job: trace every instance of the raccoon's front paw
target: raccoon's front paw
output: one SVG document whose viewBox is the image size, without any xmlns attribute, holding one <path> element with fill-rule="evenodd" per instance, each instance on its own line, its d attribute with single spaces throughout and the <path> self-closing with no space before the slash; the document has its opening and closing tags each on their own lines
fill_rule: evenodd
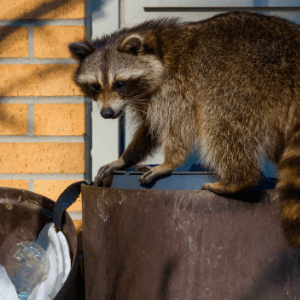
<svg viewBox="0 0 300 300">
<path fill-rule="evenodd" d="M 160 166 L 152 167 L 148 167 L 149 169 L 149 171 L 145 172 L 140 178 L 139 176 L 139 181 L 143 184 L 148 184 L 152 182 L 155 179 L 161 176 L 171 174 L 173 170 L 173 168 L 162 166 L 164 165 L 158 165 Z"/>
<path fill-rule="evenodd" d="M 123 160 L 121 159 L 119 159 L 115 161 L 106 165 L 102 166 L 99 170 L 94 180 L 94 186 L 99 186 L 104 179 L 106 177 L 110 175 L 114 171 L 123 169 L 125 166 L 125 164 Z"/>
</svg>

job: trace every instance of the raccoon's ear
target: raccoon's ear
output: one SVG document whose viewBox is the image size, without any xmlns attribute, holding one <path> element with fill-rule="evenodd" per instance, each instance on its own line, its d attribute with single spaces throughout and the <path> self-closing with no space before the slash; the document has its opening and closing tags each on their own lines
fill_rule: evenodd
<svg viewBox="0 0 300 300">
<path fill-rule="evenodd" d="M 82 61 L 83 59 L 94 51 L 93 45 L 89 42 L 88 41 L 84 41 L 82 42 L 78 42 L 70 43 L 68 46 L 69 49 L 71 53 L 77 60 Z"/>
<path fill-rule="evenodd" d="M 140 35 L 136 34 L 132 34 L 123 39 L 123 40 L 117 48 L 118 51 L 128 53 L 135 55 L 137 55 L 143 52 L 144 48 L 144 38 Z"/>
</svg>

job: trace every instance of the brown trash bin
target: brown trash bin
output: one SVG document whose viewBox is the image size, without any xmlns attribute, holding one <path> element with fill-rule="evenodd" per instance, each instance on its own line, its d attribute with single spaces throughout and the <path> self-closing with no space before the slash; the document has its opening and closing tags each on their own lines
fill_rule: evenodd
<svg viewBox="0 0 300 300">
<path fill-rule="evenodd" d="M 279 200 L 278 194 L 274 190 L 262 191 L 251 191 L 237 199 L 231 199 L 218 196 L 208 191 L 196 191 L 138 190 L 82 186 L 83 208 L 83 244 L 86 298 L 94 300 L 106 300 L 110 299 L 121 300 L 195 300 L 202 299 L 225 300 L 263 300 L 300 299 L 300 271 L 298 250 L 289 249 L 286 245 L 281 228 L 278 208 Z"/>
<path fill-rule="evenodd" d="M 52 216 L 55 202 L 43 196 L 28 191 L 10 188 L 0 188 L 0 264 L 5 266 L 7 262 L 8 254 L 12 253 L 17 243 L 24 241 L 34 241 L 39 233 L 47 223 L 52 222 Z M 55 300 L 84 300 L 84 286 L 79 267 L 79 255 L 77 247 L 77 234 L 72 220 L 68 214 L 64 214 L 64 221 L 62 225 L 62 230 L 67 240 L 69 246 L 71 262 L 71 270 L 63 286 L 54 299 Z"/>
</svg>

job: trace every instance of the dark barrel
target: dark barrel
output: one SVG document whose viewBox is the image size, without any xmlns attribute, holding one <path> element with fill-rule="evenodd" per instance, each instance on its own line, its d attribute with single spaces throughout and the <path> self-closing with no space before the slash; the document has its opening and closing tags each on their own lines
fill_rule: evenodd
<svg viewBox="0 0 300 300">
<path fill-rule="evenodd" d="M 224 300 L 267 300 L 300 299 L 300 276 L 299 251 L 288 248 L 283 235 L 279 213 L 279 194 L 273 190 L 255 190 L 245 192 L 230 198 L 218 196 L 208 191 L 177 190 L 129 189 L 94 187 L 84 185 L 82 189 L 83 205 L 83 248 L 85 268 L 85 277 L 86 299 L 105 300 L 111 299 L 124 300 L 196 300 L 201 299 Z"/>
</svg>

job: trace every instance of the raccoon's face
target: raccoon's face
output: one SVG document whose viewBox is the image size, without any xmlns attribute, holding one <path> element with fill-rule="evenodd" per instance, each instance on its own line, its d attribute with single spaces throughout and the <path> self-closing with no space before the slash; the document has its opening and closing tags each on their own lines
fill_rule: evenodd
<svg viewBox="0 0 300 300">
<path fill-rule="evenodd" d="M 118 40 L 106 41 L 104 46 L 98 47 L 95 41 L 93 45 L 89 42 L 75 43 L 69 45 L 70 52 L 80 61 L 79 67 L 74 76 L 75 81 L 82 89 L 86 95 L 94 99 L 97 103 L 101 114 L 103 118 L 116 118 L 123 114 L 124 109 L 127 105 L 136 108 L 146 102 L 162 83 L 164 70 L 163 64 L 154 53 L 148 53 L 145 49 L 145 40 L 143 36 L 135 34 L 131 34 L 128 36 Z"/>
</svg>

